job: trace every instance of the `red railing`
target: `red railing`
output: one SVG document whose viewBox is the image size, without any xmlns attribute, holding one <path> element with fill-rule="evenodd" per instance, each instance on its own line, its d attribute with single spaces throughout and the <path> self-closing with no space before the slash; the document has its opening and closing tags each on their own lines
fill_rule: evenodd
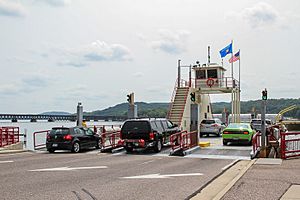
<svg viewBox="0 0 300 200">
<path fill-rule="evenodd" d="M 122 147 L 122 142 L 120 138 L 120 131 L 117 131 L 113 132 L 109 132 L 101 133 L 100 138 L 101 136 L 101 144 L 102 144 L 101 148 L 102 152 L 104 150 L 113 149 L 118 147 Z"/>
<path fill-rule="evenodd" d="M 170 142 L 173 153 L 174 152 L 178 150 L 185 150 L 189 149 L 198 145 L 198 140 L 197 131 L 190 132 L 184 131 L 177 133 L 170 136 Z"/>
<path fill-rule="evenodd" d="M 300 157 L 300 132 L 281 132 L 281 158 L 284 159 L 295 157 Z"/>
<path fill-rule="evenodd" d="M 46 144 L 46 140 L 47 134 L 51 131 L 49 130 L 45 130 L 41 131 L 38 131 L 33 133 L 33 144 L 34 150 L 42 148 L 45 148 Z M 39 140 L 38 142 L 37 140 L 37 135 L 41 135 L 42 136 L 38 136 Z"/>
<path fill-rule="evenodd" d="M 90 128 L 93 130 L 94 130 L 94 132 L 100 135 L 101 133 L 110 132 L 120 131 L 122 125 L 92 125 L 87 127 Z"/>
<path fill-rule="evenodd" d="M 261 132 L 256 132 L 253 137 L 252 140 L 253 154 L 253 158 L 256 156 L 259 151 L 261 147 Z"/>
<path fill-rule="evenodd" d="M 19 142 L 19 127 L 14 127 L 10 126 L 12 127 L 0 127 L 0 147 L 3 147 L 7 145 L 14 144 Z"/>
</svg>

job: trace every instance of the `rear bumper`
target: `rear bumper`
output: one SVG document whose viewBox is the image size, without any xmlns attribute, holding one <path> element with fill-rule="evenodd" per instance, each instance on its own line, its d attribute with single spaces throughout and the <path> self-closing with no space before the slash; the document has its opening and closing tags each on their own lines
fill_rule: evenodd
<svg viewBox="0 0 300 200">
<path fill-rule="evenodd" d="M 251 135 L 229 135 L 223 134 L 222 137 L 223 137 L 223 141 L 232 142 L 242 142 L 249 143 L 251 140 Z"/>
<path fill-rule="evenodd" d="M 46 146 L 47 150 L 51 149 L 58 150 L 72 150 L 72 142 L 46 142 Z"/>
<path fill-rule="evenodd" d="M 144 149 L 154 147 L 156 145 L 156 141 L 146 141 L 142 139 L 125 139 L 123 145 L 124 147 L 135 148 L 146 148 Z"/>
</svg>

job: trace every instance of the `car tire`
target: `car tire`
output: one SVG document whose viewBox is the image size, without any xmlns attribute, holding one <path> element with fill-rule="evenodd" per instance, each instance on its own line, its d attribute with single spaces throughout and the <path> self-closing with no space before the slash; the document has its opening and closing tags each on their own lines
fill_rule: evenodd
<svg viewBox="0 0 300 200">
<path fill-rule="evenodd" d="M 223 140 L 223 145 L 226 146 L 227 146 L 227 143 L 229 143 L 225 140 Z"/>
<path fill-rule="evenodd" d="M 97 149 L 102 149 L 103 145 L 102 144 L 102 139 L 100 139 L 97 141 L 96 148 Z"/>
<path fill-rule="evenodd" d="M 79 142 L 74 142 L 73 146 L 72 147 L 72 152 L 75 153 L 79 153 L 81 149 L 80 146 Z"/>
<path fill-rule="evenodd" d="M 162 143 L 161 139 L 158 139 L 154 147 L 154 151 L 157 153 L 159 153 L 161 151 L 162 147 Z"/>
<path fill-rule="evenodd" d="M 129 153 L 133 152 L 133 148 L 131 147 L 125 147 L 126 152 Z"/>
<path fill-rule="evenodd" d="M 56 151 L 53 149 L 48 149 L 47 151 L 50 153 L 54 153 Z"/>
</svg>

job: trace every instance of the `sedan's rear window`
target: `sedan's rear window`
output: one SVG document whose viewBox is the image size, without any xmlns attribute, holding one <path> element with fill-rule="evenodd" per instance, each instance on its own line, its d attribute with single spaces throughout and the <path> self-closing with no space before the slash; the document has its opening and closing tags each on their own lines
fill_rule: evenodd
<svg viewBox="0 0 300 200">
<path fill-rule="evenodd" d="M 122 131 L 125 132 L 129 132 L 138 133 L 136 132 L 143 133 L 147 133 L 151 131 L 151 128 L 149 122 L 145 121 L 128 121 L 127 123 L 126 121 L 122 127 Z"/>
<path fill-rule="evenodd" d="M 215 120 L 202 120 L 202 122 L 200 123 L 205 124 L 214 124 L 215 122 Z"/>
<path fill-rule="evenodd" d="M 226 127 L 229 128 L 245 128 L 245 129 L 249 128 L 249 125 L 245 124 L 230 124 Z"/>
<path fill-rule="evenodd" d="M 54 134 L 53 135 L 57 134 L 61 134 L 65 135 L 69 133 L 69 129 L 64 128 L 62 129 L 52 129 L 50 132 L 50 134 Z"/>
</svg>

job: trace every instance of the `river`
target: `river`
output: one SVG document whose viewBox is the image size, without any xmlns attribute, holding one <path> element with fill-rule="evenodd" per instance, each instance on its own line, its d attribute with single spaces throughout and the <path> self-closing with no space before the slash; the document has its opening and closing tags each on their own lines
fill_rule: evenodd
<svg viewBox="0 0 300 200">
<path fill-rule="evenodd" d="M 48 130 L 52 128 L 53 127 L 62 127 L 60 126 L 68 127 L 72 127 L 76 125 L 76 122 L 64 121 L 57 121 L 53 122 L 43 121 L 42 120 L 35 122 L 30 122 L 27 120 L 23 120 L 25 121 L 19 120 L 19 121 L 15 123 L 8 121 L 3 121 L 0 121 L 0 127 L 10 126 L 19 127 L 20 133 L 23 136 L 20 136 L 20 140 L 24 142 L 24 138 L 23 134 L 26 134 L 26 144 L 25 149 L 32 150 L 34 150 L 34 141 L 33 143 L 34 137 L 33 138 L 34 132 Z M 89 121 L 91 122 L 87 122 L 87 126 L 91 127 L 95 125 L 97 126 L 102 125 L 100 126 L 110 127 L 113 125 L 115 126 L 120 125 L 124 122 L 106 121 L 99 121 L 95 122 L 93 121 Z M 36 138 L 36 144 L 41 144 L 45 143 L 46 135 L 44 134 L 38 134 Z"/>
</svg>

